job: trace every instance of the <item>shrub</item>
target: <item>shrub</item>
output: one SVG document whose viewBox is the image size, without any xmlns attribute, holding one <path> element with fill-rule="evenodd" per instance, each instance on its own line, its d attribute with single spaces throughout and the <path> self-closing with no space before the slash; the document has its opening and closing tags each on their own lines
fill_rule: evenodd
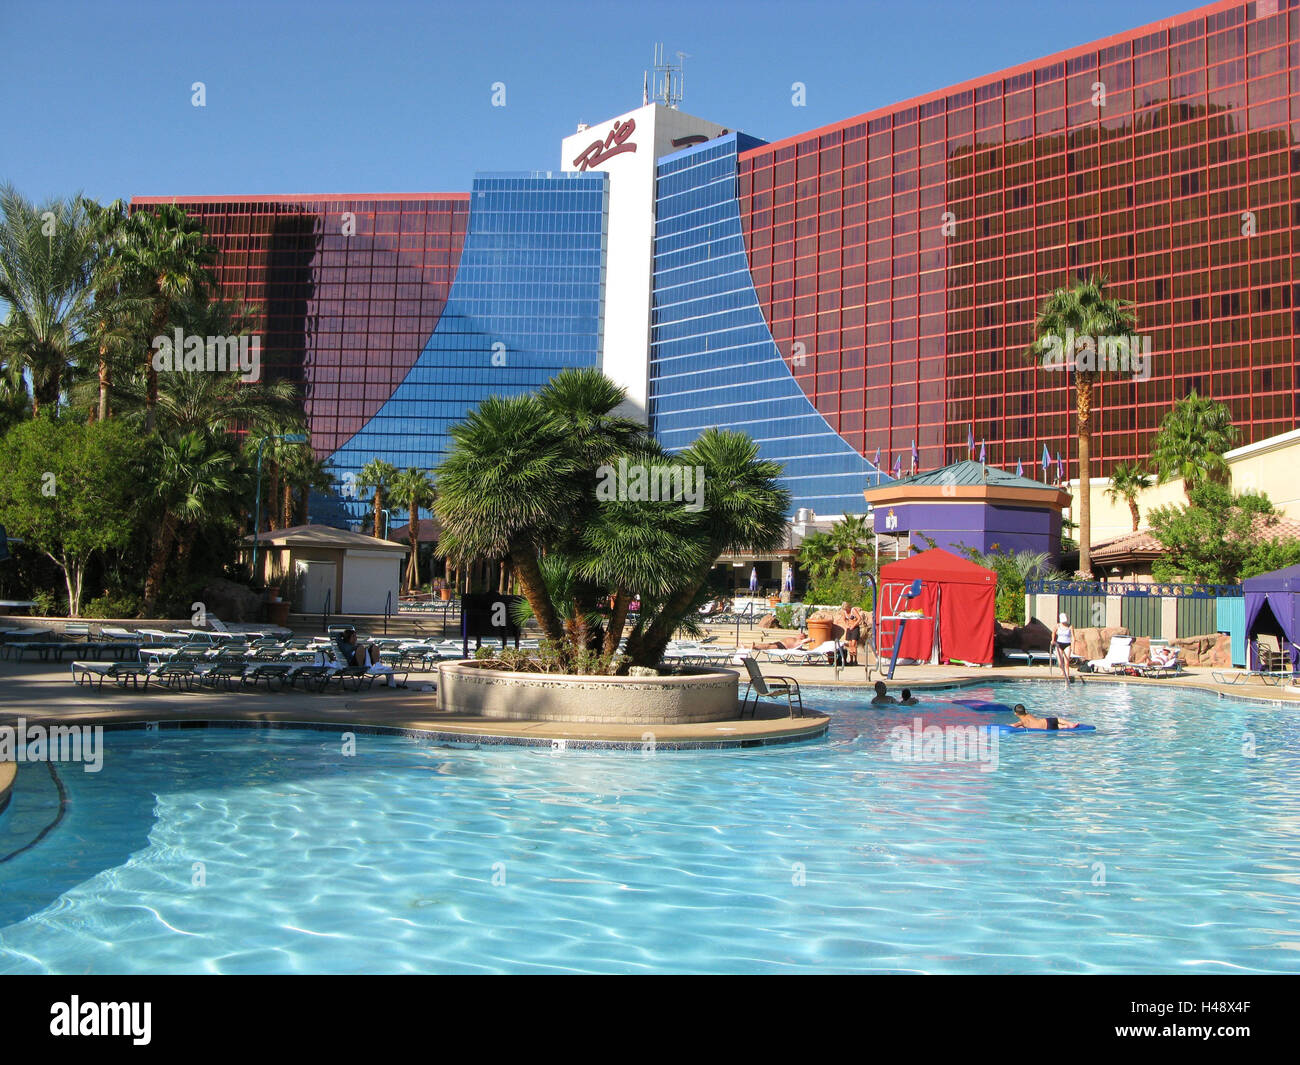
<svg viewBox="0 0 1300 1065">
<path fill-rule="evenodd" d="M 808 604 L 837 605 L 847 602 L 869 612 L 874 606 L 871 589 L 853 572 L 840 572 L 823 578 L 815 578 L 809 585 L 804 598 Z"/>
<path fill-rule="evenodd" d="M 90 601 L 83 610 L 83 616 L 89 618 L 134 618 L 139 616 L 142 603 L 140 596 L 127 593 L 107 593 Z"/>
<path fill-rule="evenodd" d="M 56 616 L 63 617 L 68 616 L 68 608 L 66 596 L 44 589 L 40 589 L 32 593 L 32 599 L 35 603 L 34 612 L 37 616 L 51 617 Z"/>
</svg>

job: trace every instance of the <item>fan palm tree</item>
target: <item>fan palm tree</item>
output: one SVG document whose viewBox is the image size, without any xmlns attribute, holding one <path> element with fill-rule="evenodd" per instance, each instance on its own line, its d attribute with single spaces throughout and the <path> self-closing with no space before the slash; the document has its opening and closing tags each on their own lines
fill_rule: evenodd
<svg viewBox="0 0 1300 1065">
<path fill-rule="evenodd" d="M 1193 390 L 1186 398 L 1177 402 L 1164 418 L 1153 445 L 1151 460 L 1162 484 L 1177 478 L 1183 479 L 1185 495 L 1190 499 L 1191 493 L 1204 482 L 1227 486 L 1231 481 L 1230 471 L 1224 455 L 1238 443 L 1241 431 L 1232 423 L 1230 410 L 1225 404 L 1200 396 Z"/>
<path fill-rule="evenodd" d="M 434 484 L 428 472 L 415 467 L 411 467 L 395 476 L 391 486 L 391 495 L 408 509 L 408 534 L 410 549 L 407 571 L 407 588 L 412 592 L 419 588 L 418 539 L 419 511 L 432 505 L 435 498 Z"/>
<path fill-rule="evenodd" d="M 828 532 L 815 531 L 805 536 L 796 551 L 796 558 L 799 565 L 815 579 L 824 579 L 834 573 L 836 569 L 837 547 Z"/>
<path fill-rule="evenodd" d="M 1069 335 L 1075 335 L 1076 350 L 1065 353 L 1068 365 L 1073 365 L 1075 377 L 1080 490 L 1079 495 L 1079 571 L 1087 577 L 1091 576 L 1090 540 L 1091 422 L 1099 373 L 1095 362 L 1087 369 L 1074 363 L 1076 354 L 1082 350 L 1087 338 L 1099 338 L 1132 334 L 1136 326 L 1130 301 L 1111 297 L 1106 292 L 1106 277 L 1090 275 L 1071 287 L 1058 288 L 1047 296 L 1040 308 L 1035 327 L 1036 338 L 1029 350 L 1032 355 L 1049 350 L 1053 340 L 1061 343 Z"/>
<path fill-rule="evenodd" d="M 374 525 L 373 534 L 376 538 L 380 538 L 381 521 L 384 499 L 398 473 L 396 466 L 375 456 L 364 465 L 357 480 L 358 487 L 373 489 L 373 517 Z"/>
<path fill-rule="evenodd" d="M 312 491 L 328 491 L 335 486 L 334 478 L 326 465 L 317 457 L 310 444 L 290 444 L 281 458 L 279 468 L 283 476 L 281 522 L 283 527 L 289 527 L 307 520 L 309 498 Z"/>
<path fill-rule="evenodd" d="M 703 508 L 699 513 L 699 537 L 706 557 L 697 567 L 682 572 L 674 590 L 657 610 L 649 624 L 644 626 L 645 614 L 628 640 L 628 653 L 634 665 L 657 665 L 672 635 L 699 596 L 716 558 L 725 551 L 768 551 L 783 543 L 791 496 L 779 482 L 781 464 L 760 458 L 758 445 L 745 433 L 709 427 L 677 457 L 684 466 L 703 468 L 706 488 Z"/>
<path fill-rule="evenodd" d="M 498 558 L 508 555 L 533 614 L 546 637 L 559 646 L 564 642 L 564 628 L 549 596 L 538 561 L 544 547 L 572 531 L 572 515 L 582 495 L 578 484 L 580 465 L 572 454 L 564 426 L 534 395 L 490 397 L 451 429 L 452 446 L 435 474 L 438 494 L 433 508 L 441 525 L 440 553 L 459 566 L 480 558 Z"/>
<path fill-rule="evenodd" d="M 163 334 L 181 301 L 204 297 L 217 286 L 210 268 L 217 252 L 204 233 L 200 223 L 176 205 L 165 204 L 129 215 L 118 234 L 116 242 L 121 261 L 115 269 L 125 291 L 149 301 L 148 339 Z M 153 430 L 158 396 L 158 374 L 153 364 L 151 353 L 146 353 L 144 368 L 145 382 L 145 431 Z"/>
<path fill-rule="evenodd" d="M 144 591 L 144 615 L 152 616 L 160 594 L 162 583 L 183 526 L 209 519 L 227 506 L 237 487 L 236 465 L 228 440 L 214 440 L 208 433 L 191 431 L 172 441 L 160 438 L 152 493 L 160 508 L 161 519 L 156 533 Z"/>
<path fill-rule="evenodd" d="M 1112 503 L 1123 497 L 1130 510 L 1133 532 L 1138 531 L 1140 522 L 1140 512 L 1137 500 L 1141 492 L 1151 487 L 1152 478 L 1137 465 L 1121 462 L 1113 468 L 1105 494 Z"/>
<path fill-rule="evenodd" d="M 23 372 L 31 378 L 31 404 L 34 415 L 44 407 L 57 407 L 61 393 L 88 348 L 86 331 L 93 300 L 92 275 L 97 251 L 92 226 L 80 199 L 35 204 L 25 199 L 10 184 L 0 188 L 0 302 L 8 304 L 8 314 L 0 329 L 0 346 L 11 391 L 22 387 Z"/>
</svg>

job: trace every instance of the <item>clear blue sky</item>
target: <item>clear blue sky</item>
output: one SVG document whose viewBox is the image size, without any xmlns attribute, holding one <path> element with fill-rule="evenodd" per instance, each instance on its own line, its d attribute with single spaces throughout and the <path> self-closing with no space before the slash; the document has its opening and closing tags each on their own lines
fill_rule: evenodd
<svg viewBox="0 0 1300 1065">
<path fill-rule="evenodd" d="M 468 191 L 474 171 L 558 167 L 559 141 L 581 121 L 596 122 L 641 104 L 642 76 L 657 42 L 687 53 L 685 110 L 771 141 L 1196 7 L 1186 0 L 1096 0 L 1080 5 L 1041 0 L 896 0 L 829 0 L 576 3 L 548 0 L 529 3 L 350 0 L 262 0 L 258 2 L 0 0 L 7 58 L 0 68 L 0 177 L 34 200 L 82 191 L 101 199 L 134 195 L 431 191 Z M 191 84 L 206 83 L 207 107 L 191 107 Z M 807 84 L 807 106 L 791 106 L 791 83 Z M 506 107 L 491 107 L 491 85 L 506 85 Z"/>
</svg>

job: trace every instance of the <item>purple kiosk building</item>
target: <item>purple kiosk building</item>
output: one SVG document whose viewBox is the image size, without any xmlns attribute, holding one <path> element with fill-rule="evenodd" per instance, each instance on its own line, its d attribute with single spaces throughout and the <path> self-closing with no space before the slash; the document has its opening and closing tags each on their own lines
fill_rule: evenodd
<svg viewBox="0 0 1300 1065">
<path fill-rule="evenodd" d="M 1062 510 L 1069 505 L 1070 495 L 1060 487 L 1049 485 L 968 459 L 939 469 L 909 476 L 864 491 L 865 500 L 873 509 L 873 531 L 880 537 L 906 537 L 911 548 L 922 551 L 931 546 L 921 535 L 934 539 L 934 545 L 958 553 L 965 547 L 984 552 L 1045 552 L 1055 564 L 1060 559 Z"/>
</svg>

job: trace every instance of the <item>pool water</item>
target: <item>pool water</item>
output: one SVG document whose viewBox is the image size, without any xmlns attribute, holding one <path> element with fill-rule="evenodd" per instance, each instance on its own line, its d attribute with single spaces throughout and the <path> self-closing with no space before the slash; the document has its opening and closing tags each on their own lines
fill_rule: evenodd
<svg viewBox="0 0 1300 1065">
<path fill-rule="evenodd" d="M 355 757 L 344 757 L 337 732 L 215 729 L 107 732 L 103 772 L 58 767 L 67 794 L 63 820 L 34 846 L 0 863 L 0 973 L 577 972 L 1297 972 L 1300 956 L 1300 713 L 1170 688 L 1019 683 L 941 693 L 933 698 L 991 698 L 1095 724 L 1096 734 L 1006 737 L 998 744 L 996 769 L 975 761 L 898 761 L 896 727 L 988 723 L 988 716 L 952 707 L 869 709 L 861 692 L 810 689 L 807 702 L 834 715 L 823 742 L 719 752 L 627 752 L 436 748 L 397 736 L 357 735 Z M 21 768 L 15 804 L 0 822 L 0 860 L 59 803 L 44 767 Z"/>
</svg>

